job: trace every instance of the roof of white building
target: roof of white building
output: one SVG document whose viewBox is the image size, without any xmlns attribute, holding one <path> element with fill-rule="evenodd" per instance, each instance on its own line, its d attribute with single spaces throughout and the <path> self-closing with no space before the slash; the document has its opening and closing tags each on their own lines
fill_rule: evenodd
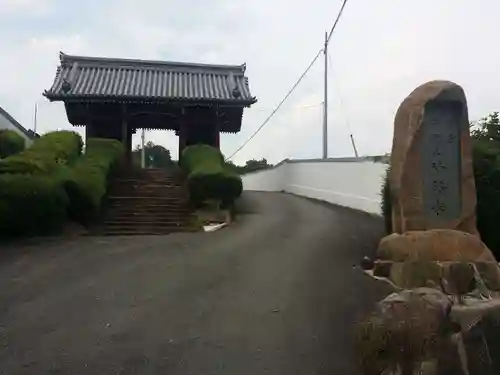
<svg viewBox="0 0 500 375">
<path fill-rule="evenodd" d="M 0 115 L 4 117 L 15 127 L 27 137 L 30 139 L 38 138 L 40 136 L 33 131 L 34 130 L 24 128 L 20 123 L 16 120 L 6 111 L 1 107 L 0 108 Z"/>
</svg>

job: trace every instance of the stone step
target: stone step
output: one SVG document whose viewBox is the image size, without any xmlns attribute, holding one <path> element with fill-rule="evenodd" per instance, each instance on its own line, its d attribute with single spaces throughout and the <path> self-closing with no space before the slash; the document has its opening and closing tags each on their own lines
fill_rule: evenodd
<svg viewBox="0 0 500 375">
<path fill-rule="evenodd" d="M 108 205 L 108 212 L 115 214 L 134 213 L 150 214 L 153 215 L 175 213 L 184 213 L 188 214 L 191 210 L 184 204 L 174 204 L 166 206 L 158 206 L 150 205 L 152 206 L 138 205 L 117 204 L 113 205 Z"/>
<path fill-rule="evenodd" d="M 125 229 L 115 229 L 117 230 L 103 232 L 102 235 L 107 236 L 156 236 L 167 235 L 175 233 L 190 232 L 195 232 L 194 230 L 187 228 L 182 229 L 170 230 L 141 230 L 133 231 Z"/>
<path fill-rule="evenodd" d="M 191 215 L 189 208 L 188 196 L 183 178 L 178 174 L 174 176 L 170 171 L 160 169 L 135 171 L 119 176 L 112 181 L 109 189 L 110 193 L 107 200 L 108 206 L 104 222 L 99 230 L 105 235 L 163 235 L 176 232 L 193 231 L 189 224 Z"/>
<path fill-rule="evenodd" d="M 192 215 L 187 211 L 168 212 L 114 212 L 110 211 L 104 218 L 105 220 L 110 221 L 118 221 L 122 220 L 133 221 L 145 221 L 143 220 L 152 221 L 184 221 Z"/>
<path fill-rule="evenodd" d="M 184 232 L 193 232 L 197 231 L 188 226 L 184 225 L 185 226 L 173 227 L 152 227 L 154 226 L 146 227 L 133 227 L 121 226 L 107 227 L 103 227 L 101 233 L 108 235 L 126 235 L 157 234 L 166 234 Z"/>
<path fill-rule="evenodd" d="M 170 201 L 167 203 L 161 202 L 155 206 L 155 202 L 150 203 L 133 201 L 124 201 L 116 200 L 112 202 L 109 202 L 107 207 L 110 212 L 129 212 L 133 211 L 150 212 L 168 212 L 189 211 L 189 207 L 187 202 L 179 201 Z"/>
<path fill-rule="evenodd" d="M 185 195 L 184 189 L 169 189 L 171 188 L 163 189 L 141 189 L 127 188 L 123 187 L 121 188 L 114 188 L 110 189 L 110 195 L 115 196 L 130 196 L 128 197 L 154 196 L 156 195 L 160 197 L 167 196 L 171 196 L 173 197 Z"/>
<path fill-rule="evenodd" d="M 183 218 L 183 220 L 179 220 L 177 221 L 172 219 L 168 221 L 150 220 L 139 221 L 132 219 L 128 219 L 124 218 L 120 220 L 114 219 L 105 221 L 104 224 L 106 228 L 115 227 L 133 227 L 142 228 L 146 227 L 163 228 L 175 228 L 185 226 L 187 223 L 187 218 Z"/>
<path fill-rule="evenodd" d="M 187 200 L 177 196 L 156 197 L 138 196 L 113 195 L 108 197 L 109 202 L 123 202 L 151 204 L 162 203 L 170 203 L 175 202 L 180 203 L 187 202 Z"/>
<path fill-rule="evenodd" d="M 128 197 L 125 199 L 129 200 L 132 198 L 154 199 L 163 199 L 167 198 L 173 200 L 177 200 L 180 202 L 187 202 L 187 197 L 181 194 L 174 194 L 166 192 L 165 193 L 159 192 L 144 192 L 136 193 L 129 191 L 130 192 L 124 191 L 112 191 L 113 197 L 120 197 L 118 196 Z M 116 200 L 118 199 L 113 198 Z"/>
<path fill-rule="evenodd" d="M 130 206 L 114 206 L 108 208 L 108 213 L 115 216 L 122 215 L 134 215 L 138 214 L 143 215 L 150 215 L 154 216 L 163 215 L 174 215 L 183 214 L 187 215 L 191 212 L 188 208 L 178 205 L 180 206 L 162 207 L 152 207 Z"/>
<path fill-rule="evenodd" d="M 158 184 L 171 184 L 182 185 L 183 181 L 178 179 L 168 178 L 143 179 L 125 178 L 116 178 L 112 181 L 115 183 L 128 184 L 145 184 L 149 183 Z"/>
<path fill-rule="evenodd" d="M 179 223 L 183 223 L 188 221 L 189 215 L 184 214 L 155 216 L 138 214 L 139 215 L 117 215 L 109 216 L 105 219 L 105 223 L 123 223 L 127 224 L 132 223 L 138 223 L 145 224 L 149 223 L 170 224 L 176 225 Z"/>
<path fill-rule="evenodd" d="M 108 198 L 108 202 L 109 206 L 114 207 L 120 207 L 124 206 L 131 207 L 161 207 L 165 208 L 172 207 L 188 207 L 189 203 L 188 199 L 181 197 L 141 197 L 137 199 L 131 199 L 129 198 L 121 199 L 118 197 L 113 197 L 113 199 Z"/>
<path fill-rule="evenodd" d="M 171 227 L 149 227 L 137 226 L 133 227 L 127 226 L 113 226 L 109 227 L 103 226 L 92 232 L 91 235 L 161 235 L 173 233 L 186 232 L 196 232 L 198 231 L 195 227 L 187 225 Z"/>
<path fill-rule="evenodd" d="M 127 186 L 139 188 L 141 187 L 162 188 L 160 189 L 169 188 L 183 188 L 182 184 L 176 183 L 176 182 L 154 181 L 139 181 L 135 182 L 131 181 L 113 181 L 111 185 L 112 187 L 117 186 Z"/>
<path fill-rule="evenodd" d="M 122 214 L 129 213 L 127 214 L 139 213 L 157 215 L 157 214 L 180 213 L 184 213 L 188 214 L 190 212 L 189 208 L 185 205 L 181 204 L 174 204 L 166 206 L 158 206 L 152 205 L 148 206 L 144 205 L 122 205 L 116 204 L 108 206 L 108 212 L 116 214 Z"/>
</svg>

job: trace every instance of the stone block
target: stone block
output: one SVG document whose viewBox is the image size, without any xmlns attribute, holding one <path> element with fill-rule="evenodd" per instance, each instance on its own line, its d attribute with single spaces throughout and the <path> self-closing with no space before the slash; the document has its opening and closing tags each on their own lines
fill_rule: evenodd
<svg viewBox="0 0 500 375">
<path fill-rule="evenodd" d="M 492 253 L 478 237 L 461 231 L 441 229 L 423 231 L 413 231 L 402 234 L 394 233 L 383 238 L 380 242 L 377 251 L 377 258 L 383 260 L 391 260 L 395 262 L 402 262 L 407 260 L 418 261 L 451 261 L 474 262 L 494 262 L 496 261 Z"/>
<path fill-rule="evenodd" d="M 393 263 L 392 261 L 376 261 L 374 265 L 374 276 L 388 278 L 390 278 L 391 272 L 391 270 Z"/>
<path fill-rule="evenodd" d="M 488 301 L 477 301 L 466 306 L 454 305 L 450 315 L 452 320 L 460 323 L 462 330 L 461 339 L 463 343 L 466 360 L 464 361 L 468 363 L 468 370 L 470 375 L 495 375 L 500 374 L 500 299 Z"/>
<path fill-rule="evenodd" d="M 449 293 L 455 295 L 462 296 L 469 293 L 473 292 L 477 286 L 475 276 L 475 272 L 473 264 L 467 263 L 458 262 L 449 264 L 444 270 L 443 276 L 444 280 L 443 285 L 446 285 L 445 290 Z"/>
<path fill-rule="evenodd" d="M 366 256 L 361 260 L 360 265 L 363 270 L 370 270 L 374 268 L 374 261 L 370 258 Z"/>
<path fill-rule="evenodd" d="M 488 289 L 494 291 L 500 291 L 500 268 L 497 262 L 479 262 L 475 264 L 479 274 Z"/>
<path fill-rule="evenodd" d="M 463 339 L 465 347 L 467 358 L 468 370 L 470 375 L 494 375 L 491 359 L 487 343 L 484 334 L 484 325 L 480 322 L 463 334 Z"/>
<path fill-rule="evenodd" d="M 441 288 L 441 280 L 443 273 L 443 268 L 439 263 L 434 262 L 405 261 L 407 262 L 395 263 L 391 266 L 390 280 L 397 286 L 404 289 L 410 289 L 424 287 Z"/>
<path fill-rule="evenodd" d="M 450 318 L 451 302 L 448 297 L 438 290 L 427 288 L 419 288 L 412 290 L 405 290 L 398 293 L 393 293 L 377 304 L 372 314 L 358 325 L 356 335 L 357 350 L 366 373 L 383 373 L 388 370 L 393 370 L 398 367 L 403 367 L 407 370 L 416 371 L 422 368 L 422 365 L 435 369 L 437 360 L 443 348 L 447 347 L 451 335 L 443 330 Z"/>
<path fill-rule="evenodd" d="M 460 334 L 455 334 L 441 346 L 438 357 L 437 362 L 437 370 L 431 375 L 467 375 L 466 364 L 462 362 L 464 357 L 465 357 L 461 351 L 463 345 Z"/>
<path fill-rule="evenodd" d="M 402 102 L 395 116 L 393 144 L 391 154 L 391 166 L 389 180 L 392 197 L 392 216 L 393 230 L 399 234 L 414 230 L 443 229 L 454 229 L 477 235 L 476 220 L 476 195 L 472 161 L 472 141 L 470 137 L 467 103 L 463 89 L 457 84 L 447 81 L 432 81 L 418 87 Z"/>
</svg>

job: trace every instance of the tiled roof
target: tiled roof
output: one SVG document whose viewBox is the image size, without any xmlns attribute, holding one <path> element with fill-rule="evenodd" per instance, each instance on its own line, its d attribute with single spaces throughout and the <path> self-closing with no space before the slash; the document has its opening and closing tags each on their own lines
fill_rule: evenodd
<svg viewBox="0 0 500 375">
<path fill-rule="evenodd" d="M 124 100 L 129 99 L 203 101 L 228 102 L 244 105 L 249 105 L 256 102 L 249 89 L 248 79 L 244 76 L 246 65 L 213 65 L 124 59 L 72 56 L 61 53 L 60 58 L 61 64 L 58 68 L 53 86 L 43 94 L 51 100 L 80 99 L 107 99 Z"/>
<path fill-rule="evenodd" d="M 27 129 L 24 127 L 16 120 L 6 111 L 1 107 L 0 108 L 0 115 L 7 119 L 10 123 L 26 136 L 28 138 L 32 140 L 39 137 L 39 135 L 32 130 L 31 129 Z"/>
</svg>

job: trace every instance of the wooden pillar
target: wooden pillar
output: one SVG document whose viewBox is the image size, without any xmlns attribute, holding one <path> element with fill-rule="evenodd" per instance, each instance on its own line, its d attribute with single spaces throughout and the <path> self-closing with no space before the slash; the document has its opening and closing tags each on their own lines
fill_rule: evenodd
<svg viewBox="0 0 500 375">
<path fill-rule="evenodd" d="M 121 132 L 121 140 L 124 145 L 126 145 L 127 141 L 127 125 L 126 108 L 124 103 L 122 106 L 122 113 Z"/>
<path fill-rule="evenodd" d="M 87 144 L 88 139 L 94 137 L 93 125 L 92 123 L 88 123 L 85 127 L 85 141 Z"/>
<path fill-rule="evenodd" d="M 185 116 L 185 108 L 183 107 L 181 111 L 181 116 L 179 126 L 178 136 L 179 138 L 179 161 L 180 161 L 182 153 L 182 152 L 186 146 L 187 138 L 187 128 Z"/>
<path fill-rule="evenodd" d="M 133 132 L 131 128 L 128 128 L 127 133 L 127 139 L 126 148 L 127 156 L 130 162 L 132 162 L 132 138 Z"/>
<path fill-rule="evenodd" d="M 121 141 L 125 149 L 125 153 L 124 157 L 126 165 L 129 166 L 131 165 L 131 146 L 129 143 L 129 137 L 130 139 L 130 144 L 131 142 L 131 129 L 129 129 L 127 116 L 126 105 L 122 103 L 122 114 L 121 129 L 120 133 L 121 137 Z"/>
<path fill-rule="evenodd" d="M 213 129 L 214 135 L 213 133 L 214 141 L 214 147 L 221 149 L 220 148 L 220 110 L 218 105 L 217 104 L 215 118 Z"/>
</svg>

